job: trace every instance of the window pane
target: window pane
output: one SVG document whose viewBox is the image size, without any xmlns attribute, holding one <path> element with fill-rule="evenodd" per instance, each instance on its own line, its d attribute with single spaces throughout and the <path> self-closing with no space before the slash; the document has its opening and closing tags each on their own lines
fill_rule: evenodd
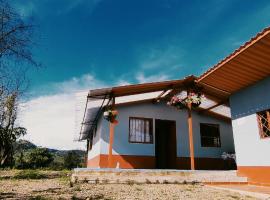
<svg viewBox="0 0 270 200">
<path fill-rule="evenodd" d="M 200 124 L 201 142 L 201 146 L 204 147 L 220 147 L 220 138 L 219 125 L 215 124 Z"/>
<path fill-rule="evenodd" d="M 154 142 L 152 140 L 152 122 L 151 124 L 152 119 L 136 118 L 134 118 L 130 117 L 130 121 L 129 140 L 130 142 L 145 143 L 150 143 Z"/>
</svg>

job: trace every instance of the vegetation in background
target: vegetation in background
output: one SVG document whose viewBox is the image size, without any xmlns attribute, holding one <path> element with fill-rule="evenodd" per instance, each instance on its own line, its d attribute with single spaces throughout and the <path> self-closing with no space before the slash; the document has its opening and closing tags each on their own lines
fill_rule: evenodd
<svg viewBox="0 0 270 200">
<path fill-rule="evenodd" d="M 32 38 L 33 29 L 33 25 L 23 20 L 9 4 L 7 0 L 0 0 L 0 167 L 12 166 L 14 164 L 13 155 L 14 154 L 13 147 L 13 143 L 21 136 L 26 134 L 26 129 L 17 125 L 16 121 L 17 117 L 18 103 L 20 98 L 27 87 L 27 81 L 25 77 L 25 73 L 28 68 L 24 66 L 35 65 L 33 66 L 39 66 L 34 60 L 32 56 L 31 48 L 33 44 Z"/>
<path fill-rule="evenodd" d="M 68 169 L 71 169 L 77 167 L 82 167 L 82 159 L 77 151 L 69 151 L 65 157 L 64 158 L 64 167 Z"/>
<path fill-rule="evenodd" d="M 33 169 L 42 168 L 56 170 L 71 169 L 77 167 L 84 167 L 84 160 L 85 152 L 80 150 L 76 150 L 64 151 L 52 149 L 38 147 L 32 143 L 26 140 L 18 140 L 14 145 L 15 154 L 14 159 L 15 157 L 15 162 L 14 167 L 18 169 Z"/>
</svg>

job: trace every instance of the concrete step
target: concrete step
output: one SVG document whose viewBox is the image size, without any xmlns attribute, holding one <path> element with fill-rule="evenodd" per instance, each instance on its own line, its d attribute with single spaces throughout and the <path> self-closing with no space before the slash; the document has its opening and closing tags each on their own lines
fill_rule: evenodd
<svg viewBox="0 0 270 200">
<path fill-rule="evenodd" d="M 101 183 L 157 183 L 196 183 L 219 184 L 247 184 L 247 177 L 238 177 L 235 170 L 229 171 L 223 171 L 201 170 L 175 170 L 143 169 L 98 169 L 82 168 L 74 169 L 72 176 L 72 182 L 78 182 Z"/>
</svg>

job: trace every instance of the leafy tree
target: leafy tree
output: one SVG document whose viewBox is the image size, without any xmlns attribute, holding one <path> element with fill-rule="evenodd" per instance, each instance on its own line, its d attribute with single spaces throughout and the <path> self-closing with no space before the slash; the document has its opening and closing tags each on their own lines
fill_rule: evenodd
<svg viewBox="0 0 270 200">
<path fill-rule="evenodd" d="M 31 48 L 33 44 L 32 40 L 33 26 L 25 22 L 12 8 L 6 1 L 0 0 L 0 167 L 8 166 L 12 165 L 14 152 L 13 147 L 13 143 L 21 136 L 26 134 L 26 129 L 17 125 L 16 123 L 18 106 L 19 99 L 27 87 L 27 81 L 25 77 L 25 73 L 27 69 L 22 67 L 26 63 L 31 65 L 38 66 L 39 64 L 34 61 L 32 57 Z"/>
<path fill-rule="evenodd" d="M 28 168 L 38 168 L 47 167 L 53 162 L 54 158 L 52 152 L 51 154 L 47 148 L 36 148 L 31 150 L 25 154 L 25 162 Z"/>
<path fill-rule="evenodd" d="M 64 167 L 68 169 L 70 169 L 81 166 L 81 161 L 82 163 L 80 155 L 77 154 L 76 151 L 69 151 L 65 157 L 64 160 Z"/>
<path fill-rule="evenodd" d="M 17 115 L 17 111 L 16 100 L 17 97 L 16 94 L 11 94 L 6 97 L 0 101 L 0 166 L 4 166 L 11 165 L 13 162 L 13 144 L 16 140 L 19 137 L 26 134 L 26 129 L 21 127 L 16 127 L 14 123 L 16 119 Z M 0 96 L 1 98 L 1 94 L 0 92 Z"/>
</svg>

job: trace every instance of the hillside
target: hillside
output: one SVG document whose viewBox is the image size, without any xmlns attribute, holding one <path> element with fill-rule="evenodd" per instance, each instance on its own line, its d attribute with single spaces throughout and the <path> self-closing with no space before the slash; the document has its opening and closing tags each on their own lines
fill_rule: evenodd
<svg viewBox="0 0 270 200">
<path fill-rule="evenodd" d="M 68 153 L 75 155 L 78 162 L 78 165 L 76 166 L 81 166 L 85 159 L 85 151 L 79 150 L 59 150 L 55 149 L 45 148 L 46 149 L 52 154 L 54 159 L 52 165 L 53 168 L 59 168 L 63 167 L 64 163 L 64 159 L 70 154 Z M 19 159 L 19 158 L 22 154 L 26 155 L 33 150 L 37 148 L 42 148 L 44 147 L 39 147 L 36 145 L 27 140 L 21 140 L 23 139 L 19 140 L 14 144 L 15 161 Z"/>
</svg>

